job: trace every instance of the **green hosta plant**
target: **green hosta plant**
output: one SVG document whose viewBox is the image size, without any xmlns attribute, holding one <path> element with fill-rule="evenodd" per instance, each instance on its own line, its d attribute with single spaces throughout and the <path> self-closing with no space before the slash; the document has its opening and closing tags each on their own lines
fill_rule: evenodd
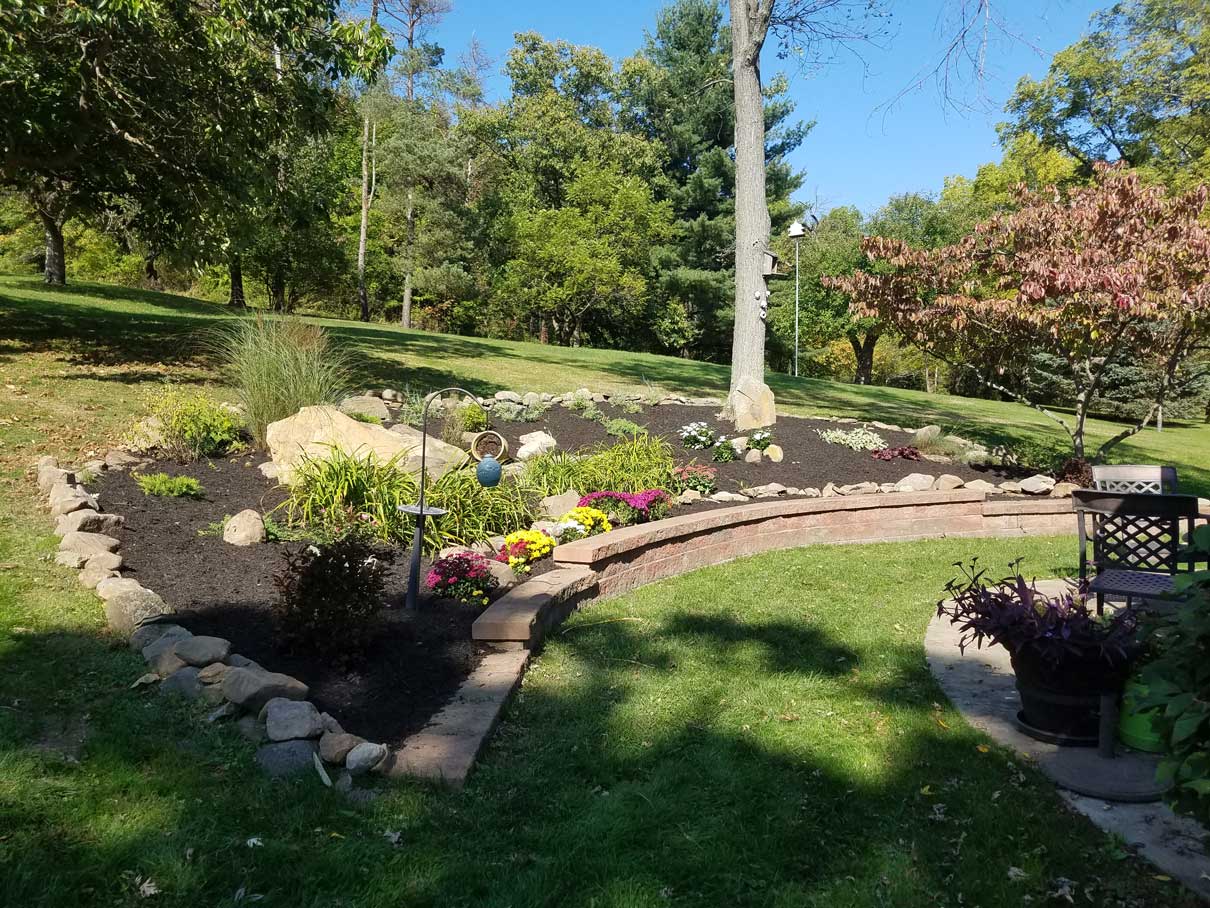
<svg viewBox="0 0 1210 908">
<path fill-rule="evenodd" d="M 1160 765 L 1159 778 L 1172 784 L 1172 797 L 1178 806 L 1194 813 L 1203 821 L 1210 820 L 1210 569 L 1175 575 L 1174 582 L 1176 591 L 1188 597 L 1174 614 L 1163 620 L 1152 637 L 1157 656 L 1142 669 L 1141 676 L 1149 692 L 1140 704 L 1141 709 L 1160 708 L 1159 728 L 1168 743 L 1168 753 Z M 1189 540 L 1189 550 L 1204 563 L 1210 556 L 1210 525 L 1201 525 L 1194 530 Z"/>
</svg>

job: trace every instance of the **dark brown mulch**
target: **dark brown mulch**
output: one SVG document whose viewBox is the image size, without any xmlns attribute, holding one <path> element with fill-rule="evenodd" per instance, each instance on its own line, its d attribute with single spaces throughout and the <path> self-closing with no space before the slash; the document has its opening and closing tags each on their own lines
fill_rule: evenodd
<svg viewBox="0 0 1210 908">
<path fill-rule="evenodd" d="M 754 465 L 739 460 L 723 464 L 712 463 L 710 450 L 688 450 L 681 444 L 679 433 L 682 426 L 695 421 L 705 422 L 717 431 L 727 435 L 727 425 L 716 418 L 717 408 L 685 405 L 646 406 L 641 413 L 627 414 L 606 404 L 599 406 L 607 416 L 627 419 L 670 441 L 678 464 L 694 461 L 718 467 L 718 488 L 729 491 L 776 482 L 788 487 L 821 489 L 829 481 L 838 486 L 866 481 L 895 482 L 914 472 L 956 475 L 967 481 L 981 478 L 994 483 L 1019 476 L 1021 471 L 1002 467 L 975 467 L 962 464 L 904 460 L 882 461 L 873 458 L 869 452 L 859 452 L 823 441 L 815 430 L 835 428 L 850 429 L 860 425 L 780 415 L 772 429 L 774 442 L 783 448 L 785 456 L 781 464 L 766 460 Z M 567 451 L 620 440 L 607 435 L 602 424 L 586 419 L 574 411 L 555 405 L 538 422 L 524 423 L 493 419 L 492 427 L 507 438 L 510 454 L 518 451 L 520 435 L 543 429 L 555 437 L 561 450 Z M 912 435 L 875 429 L 892 448 L 911 444 Z"/>
<path fill-rule="evenodd" d="M 283 500 L 284 494 L 254 468 L 264 457 L 255 455 L 183 465 L 167 462 L 148 465 L 142 471 L 194 476 L 202 483 L 206 497 L 201 500 L 145 496 L 128 473 L 107 473 L 98 486 L 104 508 L 127 517 L 121 536 L 124 570 L 178 609 L 177 622 L 194 632 L 230 639 L 234 650 L 271 670 L 295 676 L 309 685 L 311 701 L 340 720 L 346 730 L 373 740 L 394 744 L 423 727 L 480 661 L 483 650 L 471 641 L 470 626 L 481 610 L 423 596 L 416 612 L 404 611 L 409 553 L 400 550 L 389 573 L 383 626 L 365 653 L 351 668 L 285 648 L 270 610 L 277 593 L 271 578 L 281 566 L 285 549 L 302 543 L 269 543 L 247 547 L 231 546 L 215 535 L 199 535 L 227 516 L 249 507 L 266 512 Z"/>
</svg>

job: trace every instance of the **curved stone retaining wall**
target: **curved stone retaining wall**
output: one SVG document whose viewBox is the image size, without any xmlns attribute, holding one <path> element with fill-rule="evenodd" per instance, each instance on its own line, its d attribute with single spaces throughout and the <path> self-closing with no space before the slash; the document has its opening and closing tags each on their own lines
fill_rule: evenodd
<svg viewBox="0 0 1210 908">
<path fill-rule="evenodd" d="M 584 601 L 612 596 L 651 582 L 743 556 L 806 545 L 911 540 L 929 538 L 1074 534 L 1076 529 L 1070 499 L 988 499 L 984 491 L 950 491 L 803 499 L 772 499 L 678 516 L 560 545 L 553 551 L 557 569 L 527 581 L 495 601 L 473 625 L 475 640 L 501 647 L 536 647 L 546 632 Z"/>
</svg>

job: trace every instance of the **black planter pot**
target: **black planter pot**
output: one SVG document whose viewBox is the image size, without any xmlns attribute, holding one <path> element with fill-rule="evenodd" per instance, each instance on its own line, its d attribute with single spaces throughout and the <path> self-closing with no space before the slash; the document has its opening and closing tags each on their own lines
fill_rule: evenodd
<svg viewBox="0 0 1210 908">
<path fill-rule="evenodd" d="M 1118 695 L 1129 671 L 1129 659 L 1108 660 L 1100 653 L 1066 657 L 1056 666 L 1042 660 L 1031 647 L 1010 655 L 1023 708 L 1018 714 L 1018 727 L 1028 735 L 1044 742 L 1070 746 L 1097 746 L 1101 700 L 1104 694 Z"/>
</svg>

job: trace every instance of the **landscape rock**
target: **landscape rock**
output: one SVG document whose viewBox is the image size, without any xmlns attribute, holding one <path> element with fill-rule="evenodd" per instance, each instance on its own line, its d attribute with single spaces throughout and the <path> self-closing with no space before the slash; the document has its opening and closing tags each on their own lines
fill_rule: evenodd
<svg viewBox="0 0 1210 908">
<path fill-rule="evenodd" d="M 508 590 L 517 585 L 519 578 L 515 571 L 506 563 L 493 560 L 488 561 L 488 568 L 490 573 L 496 578 L 498 585 L 498 590 L 503 591 Z"/>
<path fill-rule="evenodd" d="M 744 462 L 751 464 L 759 463 L 762 459 L 762 451 L 755 449 L 750 449 L 745 453 L 743 458 Z"/>
<path fill-rule="evenodd" d="M 389 429 L 377 425 L 359 422 L 330 406 L 303 407 L 297 414 L 270 424 L 267 429 L 267 441 L 273 461 L 279 468 L 279 477 L 288 482 L 295 464 L 304 456 L 323 459 L 337 449 L 352 456 L 371 457 L 384 463 L 396 457 L 409 472 L 419 472 L 420 466 L 421 432 L 402 423 Z M 465 461 L 466 455 L 461 449 L 430 436 L 426 444 L 426 467 L 431 477 L 437 477 Z"/>
<path fill-rule="evenodd" d="M 83 567 L 87 561 L 87 557 L 76 552 L 58 552 L 55 558 L 56 564 L 73 569 L 78 569 Z"/>
<path fill-rule="evenodd" d="M 123 566 L 123 560 L 122 556 L 115 552 L 103 552 L 91 556 L 88 560 L 88 565 L 116 572 Z"/>
<path fill-rule="evenodd" d="M 936 479 L 933 475 L 915 472 L 904 477 L 895 484 L 896 490 L 900 492 L 918 492 L 931 490 Z"/>
<path fill-rule="evenodd" d="M 1039 474 L 1036 474 L 1025 479 L 1020 482 L 1020 490 L 1028 494 L 1039 495 L 1048 493 L 1056 486 L 1056 481 L 1051 477 Z"/>
<path fill-rule="evenodd" d="M 776 420 L 776 412 L 773 392 L 766 384 L 752 377 L 744 377 L 738 384 L 728 399 L 730 411 L 737 431 L 743 432 L 772 425 Z"/>
<path fill-rule="evenodd" d="M 203 686 L 198 677 L 198 668 L 186 665 L 173 672 L 164 679 L 159 687 L 160 693 L 179 696 L 189 700 L 197 699 L 203 693 Z"/>
<path fill-rule="evenodd" d="M 553 435 L 541 430 L 520 435 L 521 445 L 515 455 L 517 461 L 523 462 L 540 455 L 550 452 L 556 448 L 557 442 Z"/>
<path fill-rule="evenodd" d="M 131 649 L 141 651 L 147 646 L 162 638 L 169 636 L 178 639 L 191 636 L 191 632 L 176 624 L 151 622 L 140 626 L 131 633 L 129 643 Z"/>
<path fill-rule="evenodd" d="M 307 685 L 287 675 L 254 668 L 232 668 L 225 673 L 221 683 L 224 697 L 251 711 L 258 712 L 266 703 L 275 698 L 283 698 L 293 700 L 305 700 L 309 691 Z"/>
<path fill-rule="evenodd" d="M 237 730 L 241 736 L 255 744 L 258 744 L 265 741 L 267 737 L 264 724 L 259 721 L 255 715 L 246 715 L 239 718 L 235 724 Z"/>
<path fill-rule="evenodd" d="M 378 397 L 365 395 L 346 398 L 341 403 L 338 409 L 347 414 L 355 413 L 376 418 L 381 421 L 387 421 L 390 417 L 390 412 L 383 400 Z"/>
<path fill-rule="evenodd" d="M 941 427 L 937 425 L 927 425 L 916 430 L 913 434 L 912 445 L 918 448 L 932 444 L 939 440 L 942 436 L 943 432 Z"/>
<path fill-rule="evenodd" d="M 840 494 L 834 484 L 828 481 L 821 490 L 820 496 L 824 498 L 835 497 Z"/>
<path fill-rule="evenodd" d="M 725 503 L 732 503 L 747 502 L 749 499 L 744 495 L 726 491 L 718 491 L 709 496 L 710 501 Z"/>
<path fill-rule="evenodd" d="M 105 612 L 109 627 L 120 633 L 129 634 L 142 623 L 154 620 L 163 616 L 173 614 L 174 610 L 152 591 L 141 588 L 137 591 L 128 591 L 120 593 L 108 599 L 105 604 Z"/>
<path fill-rule="evenodd" d="M 133 455 L 128 452 L 118 449 L 114 449 L 107 452 L 104 459 L 107 468 L 116 471 L 121 471 L 143 462 L 142 458 Z"/>
<path fill-rule="evenodd" d="M 893 493 L 899 491 L 895 483 L 879 483 L 879 489 L 880 493 Z"/>
<path fill-rule="evenodd" d="M 309 702 L 282 698 L 272 698 L 264 706 L 264 719 L 269 740 L 273 741 L 318 738 L 324 731 L 320 714 L 316 707 Z"/>
<path fill-rule="evenodd" d="M 317 749 L 315 742 L 307 740 L 289 740 L 265 744 L 258 748 L 255 757 L 257 763 L 266 774 L 273 778 L 281 778 L 313 770 L 314 759 Z"/>
<path fill-rule="evenodd" d="M 933 488 L 940 491 L 948 491 L 961 488 L 965 485 L 965 481 L 960 477 L 953 474 L 941 474 L 934 483 Z"/>
<path fill-rule="evenodd" d="M 544 402 L 541 395 L 533 391 L 523 394 L 521 400 L 522 404 L 526 407 L 535 407 L 540 405 Z"/>
<path fill-rule="evenodd" d="M 494 400 L 515 403 L 522 403 L 523 399 L 521 395 L 515 392 L 508 390 L 495 391 Z"/>
<path fill-rule="evenodd" d="M 402 400 L 402 395 L 397 390 L 387 388 L 389 389 L 384 389 L 377 394 L 373 394 L 372 396 L 379 396 L 386 401 L 397 402 Z"/>
<path fill-rule="evenodd" d="M 48 500 L 48 504 L 51 514 L 56 516 L 65 515 L 81 509 L 99 510 L 98 500 L 96 496 L 88 494 L 82 486 L 59 483 L 53 487 Z"/>
<path fill-rule="evenodd" d="M 164 679 L 187 665 L 177 656 L 174 651 L 177 641 L 161 639 L 144 648 L 143 655 L 150 669 Z"/>
<path fill-rule="evenodd" d="M 582 495 L 574 489 L 562 494 L 547 496 L 542 499 L 538 510 L 540 514 L 555 520 L 568 512 L 577 506 Z"/>
<path fill-rule="evenodd" d="M 199 680 L 206 684 L 219 684 L 229 668 L 225 663 L 219 662 L 215 662 L 201 668 L 199 672 Z"/>
<path fill-rule="evenodd" d="M 225 701 L 219 706 L 206 715 L 206 722 L 211 724 L 224 719 L 233 718 L 239 714 L 239 708 L 229 701 Z"/>
<path fill-rule="evenodd" d="M 37 474 L 37 484 L 41 494 L 48 495 L 55 486 L 59 484 L 70 485 L 74 483 L 75 478 L 72 472 L 49 464 L 38 469 Z"/>
<path fill-rule="evenodd" d="M 123 592 L 136 592 L 144 589 L 138 581 L 131 578 L 114 577 L 106 579 L 97 585 L 97 593 L 100 598 L 107 600 Z M 96 556 L 92 556 L 93 559 L 111 553 L 100 553 Z"/>
<path fill-rule="evenodd" d="M 379 765 L 387 756 L 388 748 L 383 744 L 364 742 L 353 747 L 347 754 L 345 758 L 345 765 L 348 772 L 352 775 L 357 776 L 371 771 Z"/>
<path fill-rule="evenodd" d="M 1080 488 L 1079 484 L 1070 482 L 1057 482 L 1049 494 L 1049 497 L 1056 498 L 1071 498 L 1073 491 Z"/>
<path fill-rule="evenodd" d="M 223 530 L 223 539 L 226 543 L 238 546 L 250 546 L 264 542 L 266 538 L 266 531 L 263 517 L 254 509 L 244 509 L 227 520 Z"/>
<path fill-rule="evenodd" d="M 677 496 L 677 503 L 682 504 L 690 504 L 701 500 L 703 496 L 697 489 L 686 489 Z"/>
<path fill-rule="evenodd" d="M 97 560 L 99 556 L 95 556 L 89 560 L 79 575 L 79 581 L 86 589 L 95 589 L 102 580 L 118 576 L 117 572 Z M 107 555 L 112 553 L 102 553 Z"/>
<path fill-rule="evenodd" d="M 246 668 L 250 668 L 263 671 L 263 667 L 253 660 L 237 653 L 231 653 L 225 662 L 231 667 Z"/>
<path fill-rule="evenodd" d="M 205 667 L 215 663 L 221 663 L 229 654 L 231 647 L 230 641 L 219 637 L 199 635 L 180 640 L 175 647 L 175 654 L 189 665 L 197 667 Z"/>
<path fill-rule="evenodd" d="M 104 552 L 114 552 L 120 548 L 120 540 L 108 535 L 96 533 L 75 531 L 67 533 L 62 539 L 58 547 L 60 551 L 72 551 L 87 557 Z"/>
<path fill-rule="evenodd" d="M 1006 481 L 1001 483 L 997 486 L 999 491 L 1007 493 L 1018 493 L 1022 491 L 1022 488 L 1020 483 L 1013 481 Z"/>
<path fill-rule="evenodd" d="M 749 497 L 761 498 L 776 497 L 786 492 L 786 486 L 775 482 L 764 484 L 764 485 L 742 489 L 743 493 Z"/>
<path fill-rule="evenodd" d="M 271 461 L 267 461 L 258 465 L 257 468 L 266 479 L 275 480 L 279 479 L 281 472 L 281 468 L 275 463 Z"/>
<path fill-rule="evenodd" d="M 747 450 L 748 446 L 748 435 L 739 435 L 729 439 L 728 442 L 737 455 L 742 457 Z"/>
<path fill-rule="evenodd" d="M 784 457 L 784 451 L 778 444 L 771 444 L 764 450 L 764 457 L 774 463 L 779 463 L 783 461 Z"/>
<path fill-rule="evenodd" d="M 319 753 L 323 761 L 334 764 L 343 764 L 348 753 L 359 744 L 364 743 L 364 739 L 358 736 L 341 732 L 325 731 L 319 740 Z"/>
<path fill-rule="evenodd" d="M 90 509 L 79 509 L 70 513 L 59 516 L 56 521 L 56 535 L 63 536 L 70 532 L 89 532 L 111 535 L 124 525 L 125 519 L 121 515 L 101 513 Z"/>
<path fill-rule="evenodd" d="M 965 483 L 966 490 L 990 493 L 997 490 L 997 486 L 991 482 L 981 479 L 976 479 Z"/>
<path fill-rule="evenodd" d="M 821 492 L 819 489 L 811 487 L 806 487 L 799 490 L 799 494 L 805 497 L 812 498 L 816 498 L 821 497 Z"/>
<path fill-rule="evenodd" d="M 853 484 L 849 484 L 837 487 L 835 491 L 842 496 L 849 496 L 873 494 L 877 493 L 879 490 L 877 483 L 867 481 Z"/>
</svg>

